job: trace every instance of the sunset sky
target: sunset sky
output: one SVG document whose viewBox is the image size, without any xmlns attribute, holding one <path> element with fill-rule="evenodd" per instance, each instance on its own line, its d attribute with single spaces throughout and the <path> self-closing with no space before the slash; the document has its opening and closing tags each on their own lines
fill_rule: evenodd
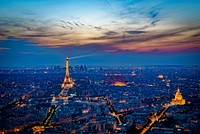
<svg viewBox="0 0 200 134">
<path fill-rule="evenodd" d="M 57 65 L 64 66 L 66 57 L 71 58 L 70 65 L 83 64 L 90 66 L 114 66 L 137 65 L 200 65 L 200 0 L 41 0 L 0 0 L 0 67 L 41 67 Z"/>
</svg>

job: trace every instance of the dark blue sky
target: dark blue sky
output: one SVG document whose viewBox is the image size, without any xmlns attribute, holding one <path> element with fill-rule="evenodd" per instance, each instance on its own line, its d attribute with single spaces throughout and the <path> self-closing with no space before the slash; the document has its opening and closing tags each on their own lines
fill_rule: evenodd
<svg viewBox="0 0 200 134">
<path fill-rule="evenodd" d="M 90 66 L 114 66 L 147 65 L 199 65 L 200 61 L 200 54 L 197 52 L 187 52 L 181 53 L 183 52 L 173 53 L 142 53 L 134 52 L 110 53 L 101 51 L 101 50 L 96 53 L 95 54 L 96 50 L 92 50 L 92 48 L 87 48 L 82 47 L 81 49 L 86 51 L 79 52 L 79 48 L 70 47 L 72 48 L 52 48 L 41 46 L 37 46 L 37 44 L 29 42 L 25 40 L 19 40 L 12 38 L 0 42 L 2 45 L 2 47 L 10 48 L 1 52 L 1 67 L 47 67 L 57 65 L 65 66 L 65 57 L 67 56 L 71 57 L 70 62 L 71 65 L 84 64 Z"/>
<path fill-rule="evenodd" d="M 25 1 L 27 0 L 0 0 L 0 7 L 0 67 L 41 67 L 57 65 L 64 65 L 65 58 L 69 56 L 71 65 L 82 64 L 90 66 L 114 66 L 137 65 L 200 65 L 200 17 L 199 0 L 177 0 L 175 3 L 174 0 L 160 0 L 156 1 L 144 0 L 100 0 L 96 1 L 92 0 L 62 0 L 58 1 L 54 0 L 37 1 L 33 0 Z"/>
</svg>

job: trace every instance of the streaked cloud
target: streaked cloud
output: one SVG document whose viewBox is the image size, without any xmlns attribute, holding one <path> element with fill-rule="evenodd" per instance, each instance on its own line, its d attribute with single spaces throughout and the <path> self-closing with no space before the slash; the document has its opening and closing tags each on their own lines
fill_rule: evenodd
<svg viewBox="0 0 200 134">
<path fill-rule="evenodd" d="M 125 51 L 134 52 L 169 52 L 200 51 L 199 43 L 200 43 L 199 35 L 200 31 L 200 15 L 199 13 L 200 9 L 197 8 L 197 1 L 185 1 L 185 3 L 179 2 L 176 3 L 171 0 L 167 1 L 142 1 L 132 0 L 122 1 L 118 0 L 92 1 L 93 0 L 83 1 L 78 0 L 72 1 L 52 1 L 43 1 L 45 2 L 30 1 L 30 3 L 26 1 L 18 2 L 20 1 L 13 1 L 12 5 L 8 0 L 7 6 L 0 8 L 0 40 L 6 40 L 9 36 L 19 39 L 23 39 L 35 43 L 39 46 L 45 46 L 53 48 L 74 46 L 82 48 L 81 46 L 87 46 L 98 49 L 100 47 L 102 51 L 109 52 L 127 52 Z M 3 14 L 9 8 L 10 10 L 7 15 Z M 24 5 L 22 10 L 18 5 Z M 36 10 L 37 6 L 42 7 L 41 9 Z M 177 9 L 173 9 L 173 8 L 176 4 Z M 185 11 L 184 9 L 194 9 Z M 179 11 L 184 10 L 183 13 Z M 185 16 L 189 14 L 192 16 Z"/>
<path fill-rule="evenodd" d="M 138 34 L 147 33 L 144 31 L 126 31 L 126 33 L 133 34 Z"/>
<path fill-rule="evenodd" d="M 0 46 L 0 51 L 5 50 L 9 50 L 11 48 L 1 47 Z"/>
</svg>

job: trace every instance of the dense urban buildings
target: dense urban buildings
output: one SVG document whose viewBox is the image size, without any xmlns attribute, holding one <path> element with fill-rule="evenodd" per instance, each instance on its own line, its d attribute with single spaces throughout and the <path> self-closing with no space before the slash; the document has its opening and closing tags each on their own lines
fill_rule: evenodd
<svg viewBox="0 0 200 134">
<path fill-rule="evenodd" d="M 200 0 L 0 0 L 0 134 L 38 134 L 42 133 L 47 134 L 166 134 L 183 134 L 187 133 L 191 134 L 200 133 L 200 35 Z"/>
<path fill-rule="evenodd" d="M 57 66 L 49 68 L 30 68 L 0 69 L 0 76 L 1 102 L 0 111 L 0 133 L 11 133 L 15 132 L 20 133 L 98 133 L 128 133 L 126 134 L 138 133 L 198 133 L 200 126 L 199 122 L 200 110 L 199 99 L 200 101 L 199 81 L 200 77 L 199 66 L 140 66 L 118 67 L 106 67 L 96 68 L 79 65 L 74 67 L 70 66 L 68 71 L 68 66 L 64 67 Z M 62 87 L 63 80 L 63 79 L 69 77 L 75 86 Z M 65 63 L 68 64 L 68 58 Z"/>
</svg>

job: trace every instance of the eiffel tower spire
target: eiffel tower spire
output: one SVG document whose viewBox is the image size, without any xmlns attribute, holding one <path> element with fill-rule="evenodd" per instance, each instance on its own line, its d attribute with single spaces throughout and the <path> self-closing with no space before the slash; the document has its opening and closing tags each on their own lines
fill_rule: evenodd
<svg viewBox="0 0 200 134">
<path fill-rule="evenodd" d="M 63 82 L 61 87 L 67 89 L 72 88 L 74 83 L 73 82 L 69 74 L 69 60 L 70 59 L 66 58 L 66 70 L 65 75 L 64 82 Z"/>
</svg>

